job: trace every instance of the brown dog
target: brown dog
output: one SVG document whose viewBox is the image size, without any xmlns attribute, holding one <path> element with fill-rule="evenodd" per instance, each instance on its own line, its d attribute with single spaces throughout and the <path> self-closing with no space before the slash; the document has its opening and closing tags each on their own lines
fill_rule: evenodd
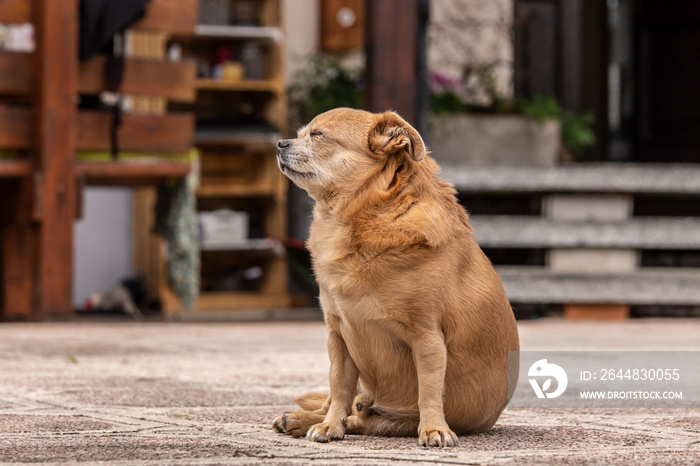
<svg viewBox="0 0 700 466">
<path fill-rule="evenodd" d="M 438 166 L 428 155 L 420 135 L 395 113 L 376 114 L 343 108 L 320 114 L 292 140 L 280 140 L 277 145 L 278 167 L 296 184 L 307 191 L 316 202 L 308 246 L 311 252 L 327 327 L 330 363 L 330 396 L 309 394 L 297 400 L 304 411 L 287 412 L 272 424 L 278 431 L 320 442 L 343 438 L 345 433 L 400 436 L 419 435 L 420 446 L 451 446 L 457 443 L 456 433 L 480 433 L 492 427 L 508 402 L 508 352 L 520 349 L 514 316 L 496 271 L 474 240 L 466 211 L 457 203 L 453 186 L 437 178 Z"/>
</svg>

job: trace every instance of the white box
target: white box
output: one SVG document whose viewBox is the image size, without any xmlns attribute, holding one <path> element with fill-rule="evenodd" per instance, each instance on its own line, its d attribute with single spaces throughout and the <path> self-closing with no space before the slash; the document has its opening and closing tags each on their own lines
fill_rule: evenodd
<svg viewBox="0 0 700 466">
<path fill-rule="evenodd" d="M 218 245 L 223 246 L 240 244 L 247 241 L 249 230 L 249 217 L 248 213 L 240 211 L 234 211 L 226 209 L 221 209 L 216 211 L 204 212 L 199 213 L 200 237 L 200 241 L 203 246 L 213 246 Z"/>
</svg>

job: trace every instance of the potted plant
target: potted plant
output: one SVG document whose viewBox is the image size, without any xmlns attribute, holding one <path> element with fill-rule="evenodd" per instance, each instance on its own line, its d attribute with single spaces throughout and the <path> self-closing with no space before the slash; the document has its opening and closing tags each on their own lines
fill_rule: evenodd
<svg viewBox="0 0 700 466">
<path fill-rule="evenodd" d="M 470 69 L 465 72 L 465 78 L 460 81 L 438 74 L 430 75 L 431 136 L 430 136 L 432 155 L 444 165 L 458 165 L 465 164 L 479 166 L 507 165 L 551 166 L 563 161 L 571 161 L 587 147 L 595 143 L 595 137 L 591 129 L 594 118 L 592 114 L 576 115 L 562 108 L 554 97 L 538 96 L 532 99 L 504 98 L 497 90 L 486 69 Z M 478 93 L 463 84 L 467 81 L 478 84 Z"/>
</svg>

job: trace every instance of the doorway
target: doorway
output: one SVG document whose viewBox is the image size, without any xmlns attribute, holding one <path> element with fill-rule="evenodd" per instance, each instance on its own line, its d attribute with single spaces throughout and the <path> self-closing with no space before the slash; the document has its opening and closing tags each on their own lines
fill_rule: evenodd
<svg viewBox="0 0 700 466">
<path fill-rule="evenodd" d="M 700 163 L 700 5 L 697 0 L 637 0 L 636 4 L 634 41 L 635 51 L 635 108 L 634 143 L 633 160 L 646 162 L 691 162 Z"/>
</svg>

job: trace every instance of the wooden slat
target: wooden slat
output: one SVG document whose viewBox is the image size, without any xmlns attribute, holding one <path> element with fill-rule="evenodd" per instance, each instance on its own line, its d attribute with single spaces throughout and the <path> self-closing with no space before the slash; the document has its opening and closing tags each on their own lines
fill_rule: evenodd
<svg viewBox="0 0 700 466">
<path fill-rule="evenodd" d="M 192 35 L 198 19 L 198 4 L 197 0 L 151 0 L 147 7 L 146 16 L 131 27 L 137 29 L 155 30 L 167 32 L 177 35 Z"/>
<path fill-rule="evenodd" d="M 241 311 L 261 309 L 268 310 L 288 308 L 292 303 L 291 295 L 284 293 L 275 294 L 271 293 L 241 292 L 207 292 L 200 295 L 196 305 L 196 311 L 200 312 L 213 311 L 211 312 Z M 196 315 L 196 313 L 189 313 L 182 305 L 178 298 L 169 287 L 164 286 L 164 291 L 161 295 L 161 303 L 163 307 L 163 312 L 167 315 Z"/>
<path fill-rule="evenodd" d="M 267 80 L 251 80 L 231 81 L 211 79 L 199 79 L 196 83 L 198 89 L 205 90 L 231 91 L 248 92 L 283 92 L 283 87 L 281 83 L 277 81 Z"/>
<path fill-rule="evenodd" d="M 124 78 L 121 88 L 122 93 L 144 95 L 159 96 L 177 101 L 190 102 L 194 100 L 196 96 L 195 86 L 196 72 L 196 65 L 191 62 L 170 62 L 140 59 L 126 59 Z M 78 89 L 82 94 L 97 94 L 105 90 L 105 56 L 96 56 L 88 61 L 80 64 Z"/>
<path fill-rule="evenodd" d="M 145 186 L 157 184 L 171 178 L 185 176 L 192 170 L 192 164 L 184 162 L 78 162 L 75 166 L 76 174 L 85 178 L 88 185 L 99 186 Z"/>
<path fill-rule="evenodd" d="M 29 0 L 0 0 L 0 23 L 22 23 L 31 22 L 32 18 L 32 7 L 33 1 Z"/>
<path fill-rule="evenodd" d="M 36 297 L 36 310 L 43 316 L 69 316 L 73 312 L 72 283 L 73 255 L 73 224 L 76 212 L 76 186 L 73 165 L 76 149 L 75 119 L 76 115 L 75 100 L 77 84 L 78 28 L 78 0 L 72 0 L 36 2 L 36 71 L 37 75 L 36 98 L 36 137 L 32 137 L 37 156 L 36 167 L 42 175 L 37 187 L 37 212 L 41 221 L 37 228 L 39 251 Z"/>
<path fill-rule="evenodd" d="M 628 319 L 630 315 L 630 305 L 608 304 L 564 304 L 563 316 L 566 320 L 579 321 L 618 321 Z"/>
<path fill-rule="evenodd" d="M 198 311 L 215 311 L 238 310 L 261 309 L 277 309 L 289 307 L 291 303 L 291 299 L 289 295 L 285 293 L 275 294 L 268 293 L 240 292 L 210 292 L 202 294 L 196 305 Z"/>
<path fill-rule="evenodd" d="M 32 117 L 32 111 L 28 108 L 0 107 L 0 148 L 7 149 L 17 149 L 28 148 L 31 139 Z"/>
<path fill-rule="evenodd" d="M 249 197 L 256 196 L 263 197 L 274 196 L 273 186 L 268 182 L 266 183 L 259 183 L 252 185 L 214 185 L 200 186 L 196 192 L 197 196 L 202 197 L 219 197 L 223 198 L 230 197 Z"/>
<path fill-rule="evenodd" d="M 160 96 L 176 101 L 191 102 L 196 98 L 196 68 L 194 63 L 186 62 L 174 63 L 154 60 L 134 59 L 127 59 L 125 73 L 121 91 L 127 94 L 134 94 Z M 0 94 L 29 95 L 33 89 L 35 76 L 32 70 L 33 54 L 14 52 L 6 52 L 0 51 Z M 105 89 L 105 56 L 98 56 L 80 65 L 79 72 L 79 92 L 87 94 L 97 94 Z"/>
<path fill-rule="evenodd" d="M 33 311 L 33 269 L 35 265 L 37 240 L 36 231 L 24 225 L 11 225 L 3 227 L 2 244 L 2 255 L 3 277 L 2 286 L 3 294 L 2 317 L 6 319 L 30 319 Z"/>
<path fill-rule="evenodd" d="M 132 197 L 132 229 L 133 233 L 132 252 L 133 273 L 138 276 L 145 277 L 147 285 L 148 299 L 156 300 L 159 296 L 158 287 L 152 284 L 159 283 L 158 274 L 160 270 L 160 253 L 162 237 L 153 234 L 154 218 L 154 210 L 157 194 L 153 186 L 134 190 Z"/>
<path fill-rule="evenodd" d="M 119 145 L 121 150 L 125 152 L 141 152 L 183 154 L 189 152 L 193 146 L 194 128 L 195 124 L 193 115 L 186 113 L 163 115 L 130 115 L 126 114 L 122 116 L 122 124 L 119 130 Z M 78 151 L 110 151 L 109 129 L 112 119 L 111 113 L 92 111 L 80 111 L 78 117 Z"/>
<path fill-rule="evenodd" d="M 33 55 L 29 53 L 0 51 L 0 94 L 23 95 L 29 95 L 34 87 L 35 73 L 32 72 L 33 61 Z M 2 5 L 3 0 L 0 0 L 0 5 Z"/>
<path fill-rule="evenodd" d="M 26 160 L 0 160 L 0 178 L 17 178 L 28 177 L 32 172 L 32 168 L 30 162 Z"/>
</svg>

